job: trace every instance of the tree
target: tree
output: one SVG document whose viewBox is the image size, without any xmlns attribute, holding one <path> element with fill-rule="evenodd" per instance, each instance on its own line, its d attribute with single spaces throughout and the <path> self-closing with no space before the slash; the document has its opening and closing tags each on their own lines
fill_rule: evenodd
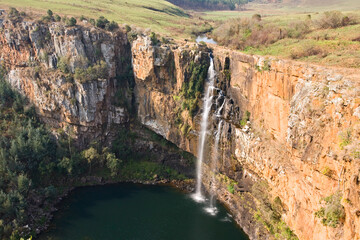
<svg viewBox="0 0 360 240">
<path fill-rule="evenodd" d="M 17 179 L 18 187 L 19 191 L 23 194 L 27 193 L 31 185 L 31 180 L 28 179 L 26 175 L 22 174 L 20 174 Z"/>
<path fill-rule="evenodd" d="M 100 16 L 96 21 L 96 27 L 98 27 L 104 29 L 107 23 L 108 25 L 109 21 L 103 16 Z"/>
<path fill-rule="evenodd" d="M 60 22 L 61 21 L 61 17 L 59 15 L 55 15 L 54 20 L 58 22 Z"/>
<path fill-rule="evenodd" d="M 47 10 L 47 13 L 50 18 L 51 16 L 52 18 L 53 14 L 52 10 L 48 9 L 50 10 Z"/>
<path fill-rule="evenodd" d="M 120 169 L 120 166 L 122 161 L 116 157 L 114 153 L 105 153 L 106 163 L 107 166 L 110 170 L 112 178 L 113 177 L 115 177 L 118 173 Z"/>
<path fill-rule="evenodd" d="M 108 23 L 105 25 L 105 29 L 109 31 L 114 31 L 114 30 L 119 28 L 118 24 L 114 21 L 113 21 L 109 23 Z"/>
<path fill-rule="evenodd" d="M 94 163 L 96 159 L 97 161 L 100 157 L 99 153 L 97 151 L 94 147 L 90 147 L 89 149 L 83 151 L 82 154 L 83 158 L 86 159 L 86 160 L 89 165 L 89 173 L 91 174 L 92 167 L 93 161 Z"/>
<path fill-rule="evenodd" d="M 156 34 L 153 32 L 151 32 L 150 37 L 152 44 L 153 45 L 157 45 L 158 41 Z"/>
<path fill-rule="evenodd" d="M 77 22 L 75 18 L 73 17 L 70 18 L 66 20 L 66 25 L 69 26 L 75 26 Z"/>
</svg>

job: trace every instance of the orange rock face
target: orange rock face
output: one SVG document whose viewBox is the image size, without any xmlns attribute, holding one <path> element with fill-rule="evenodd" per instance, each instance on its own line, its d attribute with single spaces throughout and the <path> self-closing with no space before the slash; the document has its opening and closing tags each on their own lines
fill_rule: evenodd
<svg viewBox="0 0 360 240">
<path fill-rule="evenodd" d="M 237 159 L 248 169 L 253 171 L 261 178 L 266 180 L 271 187 L 271 194 L 280 198 L 288 210 L 282 215 L 286 222 L 295 232 L 300 239 L 360 239 L 360 227 L 359 218 L 356 213 L 360 207 L 359 200 L 360 187 L 358 181 L 360 171 L 359 146 L 359 129 L 360 119 L 358 115 L 360 101 L 360 71 L 352 69 L 341 69 L 320 67 L 289 61 L 285 61 L 253 56 L 247 56 L 237 52 L 225 53 L 224 49 L 215 49 L 214 55 L 218 57 L 219 65 L 225 65 L 226 58 L 230 59 L 230 67 L 231 77 L 229 94 L 242 109 L 251 112 L 252 131 L 255 136 L 244 141 L 243 132 L 237 137 L 235 154 Z M 343 194 L 342 203 L 345 209 L 346 215 L 344 222 L 338 228 L 326 227 L 313 214 L 321 208 L 320 200 L 333 194 L 338 190 Z"/>
</svg>

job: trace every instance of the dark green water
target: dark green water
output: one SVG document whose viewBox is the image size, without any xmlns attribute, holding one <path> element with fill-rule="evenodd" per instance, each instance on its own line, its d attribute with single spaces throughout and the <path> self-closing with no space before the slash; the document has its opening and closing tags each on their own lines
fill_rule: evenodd
<svg viewBox="0 0 360 240">
<path fill-rule="evenodd" d="M 187 195 L 167 186 L 154 186 L 134 184 L 117 184 L 113 185 L 80 188 L 75 190 L 60 206 L 60 211 L 56 214 L 50 231 L 41 235 L 39 239 L 84 240 L 111 240 L 115 239 L 128 240 L 219 240 L 233 239 L 244 240 L 249 238 L 238 228 L 222 206 L 218 206 L 220 212 L 215 216 L 211 216 L 204 211 L 203 204 L 195 202 Z"/>
</svg>

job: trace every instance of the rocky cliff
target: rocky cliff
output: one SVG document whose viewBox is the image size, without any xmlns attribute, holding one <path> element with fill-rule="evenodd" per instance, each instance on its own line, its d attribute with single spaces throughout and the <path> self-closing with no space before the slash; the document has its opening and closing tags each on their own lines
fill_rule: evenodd
<svg viewBox="0 0 360 240">
<path fill-rule="evenodd" d="M 12 86 L 27 96 L 35 105 L 43 120 L 55 129 L 64 128 L 67 132 L 70 128 L 74 137 L 78 137 L 78 144 L 87 145 L 91 139 L 104 138 L 108 135 L 111 124 L 122 124 L 128 121 L 129 115 L 125 106 L 112 104 L 118 88 L 128 88 L 129 83 L 125 77 L 131 67 L 131 55 L 128 41 L 125 33 L 119 31 L 115 33 L 108 32 L 95 28 L 79 26 L 66 28 L 63 23 L 56 22 L 48 24 L 39 22 L 14 21 L 7 19 L 1 23 L 2 32 L 0 36 L 1 54 L 1 64 L 8 72 L 8 80 Z M 101 74 L 95 79 L 81 80 L 81 72 L 76 71 L 80 69 L 86 71 L 101 66 L 100 62 L 104 62 L 102 72 L 94 70 L 89 75 Z M 122 97 L 131 99 L 131 95 Z"/>
<path fill-rule="evenodd" d="M 290 229 L 301 239 L 360 239 L 359 164 L 360 72 L 356 70 L 319 67 L 295 62 L 246 55 L 216 46 L 213 50 L 201 45 L 180 43 L 154 45 L 148 36 L 140 35 L 130 45 L 125 32 L 117 31 L 112 33 L 89 26 L 64 27 L 60 22 L 48 24 L 5 20 L 1 24 L 0 45 L 1 62 L 8 70 L 8 81 L 32 101 L 45 122 L 55 129 L 62 128 L 78 138 L 79 145 L 84 146 L 94 139 L 106 140 L 112 133 L 112 126 L 127 123 L 134 108 L 136 119 L 148 128 L 161 135 L 181 148 L 196 155 L 202 101 L 201 96 L 204 89 L 207 70 L 212 55 L 217 73 L 211 121 L 207 142 L 207 160 L 204 165 L 205 172 L 203 182 L 208 190 L 215 186 L 218 198 L 230 209 L 236 220 L 252 239 L 295 238 Z M 219 136 L 218 149 L 214 149 L 215 135 Z M 215 168 L 209 161 L 216 157 Z"/>
<path fill-rule="evenodd" d="M 209 190 L 216 180 L 218 197 L 231 209 L 239 223 L 252 238 L 264 238 L 268 234 L 256 223 L 261 222 L 271 231 L 285 238 L 284 230 L 279 230 L 282 220 L 272 222 L 259 218 L 257 214 L 262 204 L 272 204 L 280 199 L 280 211 L 273 207 L 260 211 L 261 215 L 279 213 L 281 217 L 300 239 L 359 239 L 359 206 L 358 202 L 359 186 L 359 120 L 360 72 L 353 69 L 341 69 L 320 67 L 301 63 L 246 55 L 215 46 L 213 53 L 218 74 L 216 91 L 213 106 L 213 122 L 207 148 L 209 160 L 214 153 L 220 154 L 215 173 L 209 168 L 210 160 L 207 161 L 204 182 Z M 197 142 L 201 110 L 194 117 L 189 117 L 189 111 L 181 107 L 185 100 L 177 97 L 181 94 L 181 87 L 187 80 L 188 65 L 180 64 L 184 59 L 184 47 L 179 47 L 175 49 L 150 47 L 145 39 L 138 39 L 133 45 L 134 69 L 136 80 L 138 115 L 143 124 L 195 155 L 197 154 Z M 339 212 L 345 211 L 345 216 L 339 213 L 334 221 L 319 213 L 319 209 L 330 210 L 325 200 L 334 197 L 338 194 L 342 196 L 337 205 Z M 222 131 L 218 151 L 214 150 L 214 138 L 218 131 Z M 207 56 L 202 51 L 191 51 L 197 55 L 196 60 Z M 256 195 L 256 190 L 260 185 L 266 196 Z M 229 184 L 236 188 L 231 194 L 228 190 Z M 174 75 L 165 75 L 168 70 Z M 183 131 L 184 124 L 189 126 Z M 181 120 L 179 125 L 178 116 Z"/>
</svg>

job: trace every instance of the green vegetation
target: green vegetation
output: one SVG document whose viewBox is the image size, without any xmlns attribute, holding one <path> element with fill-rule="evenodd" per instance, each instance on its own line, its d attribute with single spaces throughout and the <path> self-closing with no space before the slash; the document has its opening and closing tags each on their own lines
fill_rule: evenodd
<svg viewBox="0 0 360 240">
<path fill-rule="evenodd" d="M 180 93 L 180 97 L 182 102 L 182 110 L 188 109 L 191 117 L 195 115 L 198 110 L 198 104 L 204 89 L 204 84 L 207 77 L 208 66 L 209 67 L 208 63 L 203 62 L 199 64 L 197 64 L 192 61 L 187 69 L 186 73 L 187 77 L 186 76 L 187 81 L 184 82 Z"/>
<path fill-rule="evenodd" d="M 233 184 L 229 184 L 228 186 L 227 184 L 227 190 L 230 192 L 228 193 L 234 194 L 234 185 Z"/>
<path fill-rule="evenodd" d="M 253 186 L 251 191 L 254 196 L 258 201 L 257 206 L 258 211 L 255 213 L 254 218 L 259 222 L 264 225 L 269 232 L 274 235 L 276 239 L 283 239 L 294 240 L 298 239 L 297 237 L 281 218 L 281 215 L 284 210 L 282 204 L 281 200 L 278 196 L 272 201 L 268 197 L 269 187 L 265 181 L 257 181 Z"/>
<path fill-rule="evenodd" d="M 360 67 L 360 41 L 355 40 L 359 37 L 355 29 L 360 29 L 359 13 L 342 13 L 338 11 L 331 11 L 321 14 L 296 14 L 285 16 L 269 16 L 260 18 L 256 15 L 236 19 L 232 19 L 222 23 L 213 32 L 213 37 L 219 44 L 229 46 L 233 48 L 238 49 L 250 54 L 269 55 L 295 59 L 329 65 L 333 65 L 349 67 Z"/>
<path fill-rule="evenodd" d="M 326 176 L 331 177 L 333 172 L 332 171 L 328 166 L 326 166 L 322 169 L 321 173 Z"/>
<path fill-rule="evenodd" d="M 41 201 L 41 206 L 48 208 L 66 186 L 83 185 L 80 179 L 89 176 L 101 176 L 108 180 L 136 180 L 185 179 L 183 175 L 169 167 L 165 166 L 160 163 L 152 162 L 148 155 L 144 156 L 131 150 L 131 145 L 138 136 L 127 129 L 119 129 L 117 137 L 113 142 L 112 148 L 107 148 L 101 144 L 94 142 L 90 144 L 88 148 L 80 152 L 73 139 L 73 131 L 70 126 L 66 132 L 62 129 L 56 130 L 56 138 L 38 119 L 34 107 L 18 93 L 12 90 L 8 83 L 3 80 L 4 69 L 0 67 L 0 129 L 1 133 L 0 140 L 0 220 L 0 239 L 19 239 L 23 237 L 29 238 L 33 233 L 21 227 L 30 223 L 37 225 L 42 225 L 47 221 L 47 217 L 36 212 L 38 205 L 32 205 L 36 202 Z M 162 146 L 166 148 L 171 147 L 165 139 L 158 137 L 155 133 L 154 139 Z M 28 208 L 32 208 L 30 220 Z M 64 71 L 70 71 L 64 67 Z"/>
<path fill-rule="evenodd" d="M 344 221 L 345 217 L 345 212 L 344 208 L 341 204 L 342 195 L 341 192 L 337 191 L 336 193 L 327 197 L 322 199 L 322 202 L 326 203 L 325 204 L 325 206 L 320 208 L 320 210 L 315 213 L 315 217 L 321 218 L 321 222 L 326 226 L 329 226 L 334 228 L 338 227 L 339 224 Z"/>
<path fill-rule="evenodd" d="M 102 59 L 100 62 L 86 68 L 76 68 L 75 71 L 74 78 L 82 83 L 84 83 L 88 81 L 92 81 L 100 79 L 107 79 L 108 77 L 108 69 L 107 65 L 104 60 L 103 62 Z"/>
<path fill-rule="evenodd" d="M 246 111 L 243 115 L 241 120 L 240 123 L 241 126 L 244 127 L 250 119 L 250 115 L 251 115 L 249 111 Z"/>
<path fill-rule="evenodd" d="M 151 41 L 153 46 L 157 45 L 159 41 L 155 33 L 153 32 L 151 32 L 150 37 Z"/>
<path fill-rule="evenodd" d="M 187 178 L 185 176 L 170 168 L 165 166 L 158 163 L 147 161 L 129 161 L 121 170 L 121 174 L 122 178 L 130 180 L 136 179 L 141 180 L 149 180 L 170 179 L 174 179 L 183 180 Z"/>
<path fill-rule="evenodd" d="M 352 143 L 351 130 L 349 129 L 345 131 L 340 133 L 339 135 L 340 141 L 339 145 L 341 149 L 345 149 L 343 148 L 347 146 Z"/>
<path fill-rule="evenodd" d="M 75 26 L 77 22 L 77 20 L 73 17 L 66 19 L 66 21 L 65 22 L 67 26 Z"/>
<path fill-rule="evenodd" d="M 152 0 L 148 1 L 138 0 L 133 0 L 131 1 L 125 0 L 103 1 L 105 0 L 93 1 L 83 1 L 77 0 L 70 2 L 67 0 L 51 0 L 46 2 L 35 0 L 19 0 L 15 1 L 5 0 L 1 2 L 3 6 L 8 6 L 15 7 L 22 10 L 26 10 L 26 6 L 31 6 L 31 11 L 46 13 L 50 5 L 53 12 L 61 13 L 65 13 L 69 16 L 80 18 L 83 14 L 91 22 L 91 19 L 97 19 L 103 16 L 111 23 L 113 21 L 121 24 L 136 25 L 145 29 L 150 28 L 158 33 L 167 34 L 170 32 L 174 33 L 172 37 L 175 35 L 184 35 L 185 31 L 184 30 L 190 26 L 193 21 L 182 9 L 164 0 Z M 64 14 L 60 16 L 64 19 Z"/>
<path fill-rule="evenodd" d="M 119 28 L 117 23 L 115 21 L 111 21 L 111 22 L 103 16 L 100 16 L 96 21 L 96 27 L 97 27 L 110 31 L 114 31 L 114 30 Z"/>
</svg>

